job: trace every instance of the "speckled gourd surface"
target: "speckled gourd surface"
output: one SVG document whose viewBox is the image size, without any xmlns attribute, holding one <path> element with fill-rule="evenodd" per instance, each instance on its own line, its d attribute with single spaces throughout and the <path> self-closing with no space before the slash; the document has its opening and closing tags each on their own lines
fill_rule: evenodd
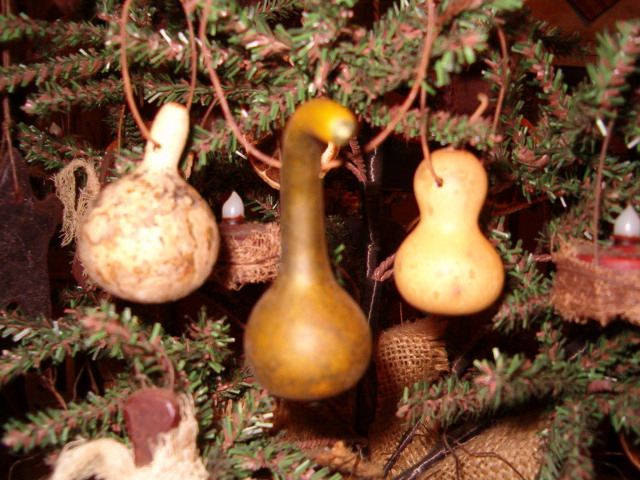
<svg viewBox="0 0 640 480">
<path fill-rule="evenodd" d="M 476 313 L 490 306 L 500 295 L 504 282 L 504 269 L 500 256 L 480 230 L 478 219 L 486 197 L 488 183 L 486 171 L 476 156 L 466 150 L 440 149 L 431 153 L 431 162 L 436 175 L 444 181 L 439 187 L 425 160 L 418 166 L 414 178 L 414 190 L 420 213 L 420 221 L 411 233 L 405 238 L 396 255 L 394 265 L 394 277 L 399 292 L 408 303 L 425 312 L 446 315 L 466 315 Z"/>
<path fill-rule="evenodd" d="M 132 172 L 105 187 L 88 211 L 78 231 L 78 255 L 88 275 L 101 287 L 117 297 L 140 303 L 158 303 L 178 300 L 202 285 L 209 275 L 218 255 L 219 235 L 215 217 L 205 200 L 178 174 L 177 166 L 189 132 L 189 121 L 187 109 L 175 102 L 162 106 L 155 119 L 151 131 L 151 140 L 147 143 L 142 163 Z"/>
</svg>

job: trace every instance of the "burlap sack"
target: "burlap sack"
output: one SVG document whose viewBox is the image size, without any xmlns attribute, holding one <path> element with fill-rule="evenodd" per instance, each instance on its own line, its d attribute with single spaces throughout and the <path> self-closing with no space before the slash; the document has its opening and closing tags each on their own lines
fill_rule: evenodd
<svg viewBox="0 0 640 480">
<path fill-rule="evenodd" d="M 454 450 L 417 478 L 435 480 L 534 480 L 540 468 L 542 453 L 541 447 L 543 441 L 539 433 L 544 427 L 546 417 L 538 413 L 528 414 L 500 420 L 483 432 L 464 443 L 448 445 Z"/>
<path fill-rule="evenodd" d="M 377 404 L 375 420 L 371 426 L 369 433 L 369 441 L 371 452 L 371 462 L 385 464 L 395 451 L 404 434 L 410 427 L 395 415 L 405 388 L 410 388 L 417 382 L 424 380 L 434 382 L 449 370 L 449 364 L 444 343 L 440 340 L 445 323 L 433 317 L 399 325 L 382 332 L 378 341 L 374 359 L 377 378 Z M 419 426 L 410 446 L 406 448 L 390 472 L 393 475 L 415 463 L 434 445 L 437 438 L 437 427 L 423 424 Z"/>
<path fill-rule="evenodd" d="M 295 443 L 305 450 L 314 461 L 352 477 L 363 478 L 392 478 L 404 472 L 410 473 L 415 480 L 481 480 L 534 479 L 540 467 L 542 438 L 538 434 L 544 427 L 546 417 L 535 413 L 503 419 L 461 444 L 451 439 L 441 455 L 433 461 L 425 462 L 443 443 L 443 434 L 436 425 L 422 424 L 412 427 L 395 415 L 404 390 L 421 381 L 436 382 L 449 371 L 447 353 L 441 337 L 445 323 L 431 318 L 395 326 L 383 332 L 378 340 L 374 358 L 377 377 L 377 405 L 375 419 L 370 428 L 368 439 L 359 439 L 353 430 L 354 396 L 352 392 L 326 402 L 307 404 L 282 401 L 275 412 L 274 421 L 277 430 L 282 430 L 284 440 Z M 370 454 L 368 459 L 354 447 L 363 442 L 368 443 Z M 383 471 L 393 457 L 394 462 L 388 472 Z M 411 440 L 399 450 L 399 446 L 408 438 Z"/>
<path fill-rule="evenodd" d="M 597 320 L 604 327 L 619 316 L 636 325 L 640 325 L 640 270 L 620 270 L 596 264 L 578 258 L 578 254 L 592 245 L 575 241 L 563 245 L 553 256 L 553 261 L 557 267 L 557 273 L 551 297 L 551 304 L 565 320 L 584 323 L 589 319 Z"/>
</svg>

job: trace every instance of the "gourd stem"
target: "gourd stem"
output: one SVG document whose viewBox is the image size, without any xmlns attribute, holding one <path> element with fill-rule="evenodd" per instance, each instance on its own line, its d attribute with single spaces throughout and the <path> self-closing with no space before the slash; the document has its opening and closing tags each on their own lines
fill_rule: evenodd
<svg viewBox="0 0 640 480">
<path fill-rule="evenodd" d="M 152 169 L 169 169 L 173 171 L 177 170 L 178 164 L 187 141 L 189 130 L 189 117 L 188 110 L 183 105 L 171 102 L 162 106 L 156 115 L 152 126 L 151 133 L 152 138 L 156 139 L 161 142 L 158 146 L 151 139 L 146 144 L 143 162 L 144 167 Z"/>
<path fill-rule="evenodd" d="M 281 227 L 282 235 L 281 278 L 289 278 L 301 283 L 321 281 L 326 282 L 334 282 L 327 250 L 324 225 L 324 211 L 322 189 L 320 175 L 320 158 L 325 146 L 302 127 L 296 124 L 291 126 L 285 133 L 283 145 L 283 166 L 281 172 Z"/>
</svg>

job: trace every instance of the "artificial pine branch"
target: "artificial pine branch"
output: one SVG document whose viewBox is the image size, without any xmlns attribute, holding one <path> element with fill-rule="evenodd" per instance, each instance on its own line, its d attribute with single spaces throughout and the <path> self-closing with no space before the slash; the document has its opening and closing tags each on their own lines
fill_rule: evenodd
<svg viewBox="0 0 640 480">
<path fill-rule="evenodd" d="M 529 328 L 534 321 L 538 314 L 548 310 L 551 282 L 549 278 L 541 273 L 539 261 L 550 261 L 548 257 L 539 258 L 532 253 L 525 251 L 520 241 L 510 249 L 506 239 L 503 238 L 498 246 L 507 270 L 509 288 L 498 310 L 492 319 L 494 329 L 507 333 L 513 330 Z"/>
<path fill-rule="evenodd" d="M 554 276 L 545 267 L 558 237 L 581 238 L 593 231 L 594 175 L 602 140 L 597 121 L 600 116 L 616 116 L 615 134 L 623 136 L 630 151 L 611 151 L 604 159 L 601 234 L 626 202 L 639 202 L 637 154 L 640 148 L 640 90 L 625 86 L 638 79 L 638 22 L 620 25 L 615 33 L 602 37 L 598 60 L 581 86 L 569 89 L 553 57 L 573 50 L 572 40 L 516 11 L 523 3 L 518 0 L 451 0 L 437 3 L 438 30 L 424 87 L 432 95 L 470 65 L 485 62 L 495 98 L 504 87 L 504 99 L 497 126 L 488 118 L 460 116 L 436 110 L 428 112 L 429 139 L 438 144 L 479 150 L 492 180 L 486 229 L 507 266 L 508 283 L 492 320 L 492 338 L 509 342 L 511 334 L 535 336 L 539 350 L 528 357 L 496 347 L 493 359 L 478 359 L 472 368 L 435 385 L 418 384 L 407 394 L 400 411 L 413 421 L 435 419 L 445 426 L 469 419 L 491 419 L 509 411 L 539 405 L 550 415 L 550 447 L 546 454 L 544 475 L 582 478 L 596 471 L 587 446 L 596 444 L 602 422 L 610 422 L 615 431 L 639 434 L 638 412 L 640 351 L 637 328 L 619 325 L 600 330 L 582 326 L 567 327 L 547 303 Z M 194 22 L 203 19 L 207 48 L 198 47 L 197 83 L 190 91 L 191 47 L 181 2 L 133 1 L 127 25 L 127 57 L 134 76 L 134 90 L 145 103 L 184 102 L 192 94 L 193 151 L 206 175 L 247 166 L 225 120 L 217 109 L 220 103 L 209 83 L 203 55 L 210 55 L 232 113 L 243 133 L 254 139 L 276 134 L 296 105 L 314 96 L 330 96 L 349 106 L 368 125 L 381 128 L 390 121 L 407 88 L 412 84 L 427 25 L 425 1 L 396 2 L 368 27 L 353 20 L 355 2 L 267 0 L 248 6 L 243 2 L 184 2 Z M 174 386 L 193 395 L 198 411 L 201 451 L 212 477 L 238 480 L 254 476 L 314 480 L 331 476 L 269 430 L 273 400 L 255 385 L 239 357 L 232 352 L 228 322 L 201 315 L 184 321 L 179 333 L 170 333 L 105 303 L 95 308 L 79 307 L 57 319 L 30 319 L 6 310 L 0 317 L 0 331 L 10 344 L 0 357 L 0 384 L 6 385 L 27 372 L 42 372 L 82 353 L 96 361 L 116 357 L 123 370 L 115 374 L 115 385 L 100 398 L 96 391 L 62 409 L 30 414 L 26 420 L 10 420 L 5 435 L 7 445 L 19 450 L 61 445 L 79 435 L 93 437 L 123 434 L 118 402 L 142 383 Z M 38 56 L 23 58 L 0 71 L 0 84 L 10 96 L 18 90 L 27 92 L 26 113 L 44 116 L 76 106 L 107 111 L 107 122 L 131 159 L 139 157 L 140 135 L 124 107 L 118 54 L 121 44 L 118 27 L 122 4 L 117 0 L 104 0 L 90 22 L 41 22 L 22 16 L 0 16 L 0 43 L 10 48 L 22 41 L 38 47 Z M 17 135 L 29 161 L 55 170 L 75 155 L 101 159 L 105 153 L 68 137 L 56 138 L 22 124 Z M 514 212 L 543 203 L 548 218 L 531 253 L 507 229 Z M 395 129 L 400 140 L 418 139 L 424 110 L 411 109 Z M 263 219 L 277 218 L 277 201 L 250 191 L 247 198 L 255 194 Z M 508 55 L 492 51 L 497 26 L 505 31 Z M 229 186 L 206 181 L 208 199 Z M 116 176 L 126 170 L 119 163 Z"/>
<path fill-rule="evenodd" d="M 620 107 L 624 105 L 627 100 L 624 95 L 630 88 L 630 84 L 627 80 L 631 74 L 638 71 L 637 58 L 640 54 L 640 21 L 619 23 L 615 35 L 600 35 L 597 51 L 598 61 L 594 64 L 588 64 L 586 68 L 591 81 L 590 88 L 583 93 L 584 102 L 591 104 L 594 111 L 592 117 L 600 116 L 604 118 L 616 115 Z"/>
<path fill-rule="evenodd" d="M 27 114 L 45 116 L 54 112 L 68 112 L 72 106 L 99 107 L 108 105 L 122 100 L 124 96 L 121 83 L 118 79 L 107 79 L 98 81 L 89 81 L 83 85 L 71 80 L 68 86 L 62 86 L 54 83 L 44 82 L 43 87 L 44 92 L 30 95 L 22 108 Z"/>
<path fill-rule="evenodd" d="M 103 42 L 106 30 L 105 26 L 87 22 L 50 22 L 32 19 L 23 13 L 17 14 L 0 15 L 0 43 L 8 44 L 20 41 L 36 41 L 41 48 L 40 53 L 45 55 L 51 51 L 59 53 L 59 48 L 80 47 L 87 48 L 100 46 Z"/>
<path fill-rule="evenodd" d="M 6 90 L 10 93 L 14 91 L 16 87 L 25 87 L 35 81 L 37 85 L 45 81 L 66 83 L 68 81 L 93 77 L 103 69 L 110 62 L 115 58 L 109 55 L 104 56 L 98 55 L 93 51 L 84 51 L 80 54 L 74 54 L 64 57 L 56 57 L 48 63 L 39 63 L 17 66 L 13 65 L 5 68 L 0 68 L 0 91 Z"/>
<path fill-rule="evenodd" d="M 540 479 L 587 480 L 594 478 L 595 470 L 591 450 L 595 442 L 599 426 L 605 416 L 601 403 L 595 399 L 588 403 L 577 400 L 569 400 L 555 408 L 552 422 L 548 426 L 548 439 L 545 445 L 546 449 L 544 460 L 540 472 Z"/>
<path fill-rule="evenodd" d="M 101 397 L 90 393 L 82 403 L 69 402 L 65 409 L 39 411 L 37 414 L 27 414 L 27 421 L 11 420 L 6 424 L 2 443 L 16 451 L 30 451 L 37 448 L 54 447 L 61 447 L 78 436 L 86 438 L 97 438 L 111 435 L 115 425 L 119 425 L 118 429 L 122 429 L 122 419 L 118 415 L 120 402 L 133 392 L 127 382 L 116 388 L 109 390 Z"/>
<path fill-rule="evenodd" d="M 48 32 L 49 23 L 41 20 L 33 20 L 24 14 L 18 15 L 11 14 L 5 15 L 0 14 L 0 42 L 5 43 L 20 40 L 28 40 L 34 38 L 47 36 Z"/>
<path fill-rule="evenodd" d="M 124 398 L 131 392 L 129 384 L 132 369 L 138 379 L 150 379 L 160 377 L 156 383 L 163 384 L 163 378 L 171 384 L 174 370 L 177 384 L 183 389 L 194 394 L 199 403 L 224 402 L 239 395 L 238 387 L 242 381 L 242 377 L 236 379 L 234 384 L 222 385 L 219 376 L 230 353 L 228 346 L 234 340 L 227 335 L 228 327 L 223 321 L 212 320 L 202 311 L 197 319 L 188 322 L 184 339 L 176 339 L 164 333 L 158 324 L 147 326 L 143 324 L 127 310 L 118 315 L 112 305 L 104 304 L 98 309 L 92 308 L 72 310 L 63 318 L 52 322 L 18 318 L 6 319 L 0 325 L 0 331 L 4 337 L 11 336 L 19 345 L 0 356 L 0 384 L 4 384 L 32 369 L 40 370 L 44 363 L 58 364 L 68 357 L 72 357 L 83 351 L 94 360 L 105 358 L 116 358 L 130 365 L 119 375 L 118 388 L 106 393 L 104 397 L 89 396 L 86 402 L 69 404 L 64 410 L 55 410 L 28 417 L 29 424 L 14 420 L 7 429 L 4 442 L 13 448 L 27 450 L 52 444 L 61 445 L 71 438 L 71 432 L 87 435 L 98 425 L 108 428 L 117 410 L 116 400 Z"/>
<path fill-rule="evenodd" d="M 401 402 L 399 414 L 414 421 L 436 421 L 445 428 L 461 421 L 491 417 L 505 410 L 513 410 L 526 405 L 545 403 L 554 407 L 550 414 L 551 424 L 548 428 L 550 439 L 541 478 L 593 478 L 589 448 L 597 439 L 598 430 L 603 420 L 609 417 L 613 404 L 616 412 L 614 424 L 617 430 L 623 428 L 619 411 L 629 414 L 638 402 L 636 396 L 640 371 L 637 363 L 626 363 L 639 355 L 640 333 L 636 327 L 614 327 L 604 332 L 593 341 L 569 342 L 564 339 L 560 330 L 552 326 L 558 321 L 547 314 L 549 321 L 545 322 L 539 335 L 540 352 L 532 361 L 519 354 L 509 357 L 494 348 L 492 360 L 475 361 L 474 370 L 468 378 L 459 379 L 451 377 L 438 384 L 416 384 Z M 630 430 L 638 429 L 635 421 Z"/>
<path fill-rule="evenodd" d="M 256 11 L 267 20 L 274 20 L 287 18 L 291 16 L 300 9 L 300 2 L 297 0 L 262 0 L 257 6 Z"/>
<path fill-rule="evenodd" d="M 17 125 L 18 131 L 16 137 L 27 162 L 43 164 L 46 170 L 59 169 L 63 167 L 66 163 L 74 158 L 81 157 L 95 161 L 100 161 L 104 153 L 96 150 L 89 144 L 79 142 L 78 140 L 71 136 L 59 137 L 54 136 L 42 131 L 32 125 L 22 123 Z"/>
<path fill-rule="evenodd" d="M 609 404 L 607 408 L 610 412 L 611 418 L 611 424 L 616 432 L 621 432 L 634 436 L 640 436 L 640 418 L 635 414 L 640 406 L 640 381 L 637 375 L 633 376 L 628 375 L 626 380 L 612 385 L 613 393 L 609 399 Z M 637 351 L 629 357 L 629 364 L 634 363 L 636 366 L 640 361 L 640 353 Z M 617 370 L 624 369 L 626 366 L 618 366 Z"/>
<path fill-rule="evenodd" d="M 16 314 L 10 315 L 5 311 L 1 311 L 2 323 L 0 323 L 0 332 L 3 338 L 11 338 L 16 344 L 9 350 L 3 351 L 0 355 L 0 385 L 5 385 L 17 377 L 33 369 L 39 369 L 45 361 L 51 361 L 55 364 L 62 362 L 66 356 L 73 356 L 83 349 L 83 333 L 80 327 L 64 321 L 45 319 L 32 319 Z"/>
</svg>

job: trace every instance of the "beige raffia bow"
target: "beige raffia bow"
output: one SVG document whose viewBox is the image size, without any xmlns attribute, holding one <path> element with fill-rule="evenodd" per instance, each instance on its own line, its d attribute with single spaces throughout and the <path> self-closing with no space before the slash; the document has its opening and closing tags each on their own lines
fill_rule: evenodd
<svg viewBox="0 0 640 480">
<path fill-rule="evenodd" d="M 76 235 L 77 229 L 87 210 L 91 202 L 100 193 L 100 183 L 94 167 L 93 163 L 85 159 L 77 158 L 72 161 L 53 177 L 56 189 L 56 194 L 61 201 L 64 207 L 62 223 L 62 245 L 65 246 L 72 242 Z M 80 189 L 77 194 L 75 171 L 80 168 L 85 170 L 87 179 L 85 187 Z"/>
</svg>

